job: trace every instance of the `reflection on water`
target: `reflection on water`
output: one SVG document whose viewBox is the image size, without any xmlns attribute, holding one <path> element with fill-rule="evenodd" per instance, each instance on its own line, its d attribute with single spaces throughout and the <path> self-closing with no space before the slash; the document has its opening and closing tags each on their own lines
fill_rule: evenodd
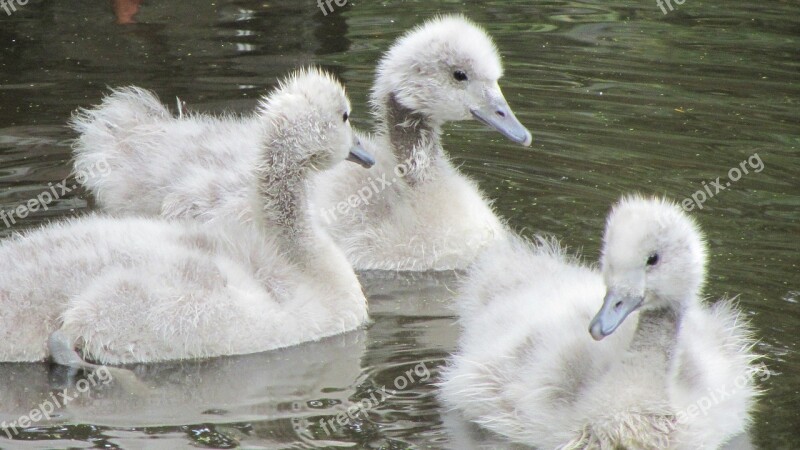
<svg viewBox="0 0 800 450">
<path fill-rule="evenodd" d="M 143 0 L 113 0 L 113 8 L 117 24 L 129 24 L 136 23 L 135 16 L 139 11 L 142 1 Z"/>
<path fill-rule="evenodd" d="M 201 423 L 207 440 L 232 441 L 232 437 L 215 430 L 228 428 L 232 421 L 261 422 L 259 426 L 269 430 L 283 430 L 274 440 L 288 445 L 297 438 L 298 424 L 309 415 L 336 414 L 341 407 L 348 407 L 350 384 L 359 376 L 366 343 L 365 331 L 358 331 L 319 342 L 274 352 L 204 361 L 131 367 L 136 378 L 126 378 L 113 374 L 98 378 L 86 388 L 60 370 L 49 371 L 44 364 L 0 364 L 0 406 L 0 421 L 14 422 L 46 404 L 64 405 L 48 418 L 38 422 L 36 429 L 19 433 L 19 439 L 54 439 L 53 430 L 67 424 L 91 424 L 108 437 L 113 436 L 113 428 L 156 428 L 173 433 L 194 428 L 186 425 Z M 171 437 L 164 444 L 182 446 L 181 441 Z M 67 399 L 52 394 L 67 389 Z M 112 443 L 125 447 L 124 442 L 111 439 Z M 48 442 L 48 446 L 60 444 Z"/>
<path fill-rule="evenodd" d="M 800 192 L 798 49 L 800 45 L 800 9 L 795 2 L 727 3 L 690 1 L 665 16 L 654 2 L 510 1 L 462 2 L 439 1 L 355 2 L 324 17 L 314 0 L 249 0 L 145 2 L 49 2 L 33 0 L 10 16 L 0 15 L 0 208 L 10 211 L 70 175 L 69 131 L 63 126 L 73 109 L 98 102 L 106 87 L 133 84 L 156 90 L 169 105 L 177 95 L 196 111 L 246 111 L 286 72 L 301 65 L 320 64 L 342 77 L 354 102 L 354 122 L 365 130 L 371 126 L 366 100 L 376 60 L 398 34 L 438 12 L 462 12 L 486 26 L 495 38 L 506 63 L 505 95 L 536 139 L 530 150 L 517 147 L 476 123 L 448 125 L 445 146 L 493 199 L 497 210 L 522 232 L 548 231 L 595 261 L 606 208 L 622 193 L 637 190 L 685 199 L 757 152 L 765 169 L 741 178 L 692 212 L 707 230 L 711 252 L 709 295 L 741 294 L 741 307 L 750 314 L 773 370 L 751 434 L 758 449 L 791 448 L 797 441 L 800 360 L 798 356 Z M 370 301 L 373 322 L 366 331 L 273 353 L 182 364 L 132 367 L 146 393 L 114 383 L 74 402 L 11 441 L 0 431 L 0 447 L 52 448 L 57 447 L 177 448 L 187 446 L 284 448 L 355 443 L 358 448 L 508 448 L 507 443 L 461 422 L 439 406 L 432 383 L 456 341 L 458 331 L 449 308 L 458 275 L 402 275 L 369 273 L 362 276 Z M 15 420 L 70 380 L 42 365 L 0 364 L 0 421 Z M 430 370 L 431 380 L 416 382 L 328 433 L 320 426 L 422 363 Z M 76 190 L 7 228 L 1 221 L 2 234 L 88 209 L 88 198 Z"/>
</svg>

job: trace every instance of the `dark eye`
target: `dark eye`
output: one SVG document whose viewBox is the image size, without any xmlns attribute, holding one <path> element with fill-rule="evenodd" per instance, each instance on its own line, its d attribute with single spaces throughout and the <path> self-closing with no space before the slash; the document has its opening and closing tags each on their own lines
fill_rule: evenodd
<svg viewBox="0 0 800 450">
<path fill-rule="evenodd" d="M 659 258 L 658 254 L 652 254 L 648 259 L 646 263 L 649 266 L 653 266 L 657 264 L 659 260 Z"/>
<path fill-rule="evenodd" d="M 347 122 L 347 121 L 349 117 L 348 113 L 346 111 L 343 115 L 343 121 L 346 122 Z"/>
<path fill-rule="evenodd" d="M 458 81 L 465 81 L 468 79 L 467 74 L 463 71 L 461 70 L 457 70 L 453 73 L 453 77 Z"/>
</svg>

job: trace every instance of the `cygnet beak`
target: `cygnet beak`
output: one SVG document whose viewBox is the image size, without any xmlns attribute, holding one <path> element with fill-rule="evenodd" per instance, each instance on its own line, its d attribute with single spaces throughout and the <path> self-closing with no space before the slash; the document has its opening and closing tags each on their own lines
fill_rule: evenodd
<svg viewBox="0 0 800 450">
<path fill-rule="evenodd" d="M 589 329 L 591 335 L 597 341 L 601 340 L 614 332 L 630 314 L 638 309 L 643 304 L 643 296 L 629 293 L 623 293 L 618 290 L 613 288 L 609 288 L 604 299 L 603 306 L 591 322 Z"/>
<path fill-rule="evenodd" d="M 374 157 L 367 152 L 363 147 L 358 139 L 356 138 L 351 148 L 348 156 L 345 160 L 357 163 L 363 167 L 368 168 L 372 167 L 375 163 Z"/>
<path fill-rule="evenodd" d="M 498 85 L 488 91 L 483 97 L 481 101 L 482 104 L 470 109 L 472 116 L 481 122 L 498 131 L 512 141 L 527 147 L 531 145 L 532 141 L 532 135 L 517 119 L 505 99 Z"/>
</svg>

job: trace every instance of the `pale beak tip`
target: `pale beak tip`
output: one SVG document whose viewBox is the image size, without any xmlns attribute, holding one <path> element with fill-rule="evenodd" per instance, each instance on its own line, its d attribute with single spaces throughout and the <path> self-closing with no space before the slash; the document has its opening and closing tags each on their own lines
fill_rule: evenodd
<svg viewBox="0 0 800 450">
<path fill-rule="evenodd" d="M 507 134 L 507 137 L 513 141 L 525 147 L 530 147 L 533 141 L 532 135 L 526 128 L 522 127 L 521 133 L 515 135 Z"/>
<path fill-rule="evenodd" d="M 602 327 L 599 323 L 595 323 L 593 322 L 590 326 L 589 331 L 592 337 L 595 341 L 600 341 L 608 335 L 604 333 L 603 334 Z"/>
<path fill-rule="evenodd" d="M 525 138 L 520 144 L 524 146 L 525 147 L 530 147 L 533 141 L 533 140 L 532 136 L 530 132 L 526 132 L 526 136 Z"/>
<path fill-rule="evenodd" d="M 533 139 L 529 130 L 520 123 L 506 105 L 506 108 L 489 108 L 485 109 L 475 108 L 470 109 L 470 112 L 475 119 L 496 130 L 515 143 L 528 147 L 532 144 Z M 497 111 L 505 111 L 501 114 Z"/>
</svg>

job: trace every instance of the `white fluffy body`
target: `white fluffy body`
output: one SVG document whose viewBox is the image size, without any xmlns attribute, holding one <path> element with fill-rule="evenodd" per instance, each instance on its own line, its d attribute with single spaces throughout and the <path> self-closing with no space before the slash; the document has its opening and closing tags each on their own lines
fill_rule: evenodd
<svg viewBox="0 0 800 450">
<path fill-rule="evenodd" d="M 47 338 L 58 329 L 89 359 L 108 364 L 170 360 L 250 353 L 284 347 L 355 329 L 368 320 L 366 300 L 357 279 L 345 257 L 325 233 L 313 223 L 305 205 L 309 193 L 308 178 L 317 171 L 328 169 L 346 158 L 354 140 L 349 124 L 341 116 L 350 110 L 342 87 L 328 76 L 315 70 L 297 73 L 266 99 L 267 109 L 261 116 L 259 153 L 254 156 L 253 184 L 264 208 L 252 212 L 250 223 L 218 217 L 213 224 L 152 218 L 90 216 L 54 224 L 7 239 L 0 244 L 0 361 L 37 361 L 47 358 Z M 232 143 L 218 142 L 219 155 L 233 153 Z"/>
<path fill-rule="evenodd" d="M 444 374 L 441 394 L 445 403 L 461 411 L 465 417 L 516 441 L 544 448 L 593 449 L 713 449 L 745 430 L 754 399 L 752 337 L 733 303 L 724 299 L 709 307 L 698 297 L 705 274 L 705 249 L 698 227 L 676 206 L 665 201 L 628 197 L 616 206 L 608 219 L 600 272 L 565 255 L 555 242 L 530 243 L 515 239 L 500 243 L 485 253 L 471 270 L 457 302 L 463 332 L 458 351 Z M 596 343 L 586 329 L 602 304 L 607 284 L 617 287 L 634 272 L 644 274 L 644 304 L 612 334 Z M 662 310 L 676 310 L 677 326 L 661 320 Z M 661 258 L 657 266 L 645 268 L 645 260 L 656 250 Z"/>
<path fill-rule="evenodd" d="M 326 227 L 356 269 L 415 270 L 464 269 L 484 247 L 505 235 L 506 230 L 475 183 L 456 170 L 440 145 L 441 125 L 447 121 L 471 119 L 469 107 L 486 96 L 501 95 L 497 81 L 502 74 L 499 56 L 489 36 L 476 25 L 459 16 L 436 18 L 401 37 L 380 62 L 372 99 L 378 126 L 374 136 L 360 136 L 365 148 L 375 156 L 377 165 L 368 171 L 342 165 L 320 177 L 317 194 L 310 206 L 319 223 Z M 77 114 L 72 127 L 81 135 L 75 144 L 76 170 L 89 178 L 85 184 L 104 211 L 173 217 L 192 217 L 206 221 L 222 216 L 251 220 L 253 212 L 261 207 L 253 178 L 259 135 L 260 117 L 215 117 L 196 115 L 176 119 L 148 92 L 133 88 L 114 92 L 96 108 Z M 452 78 L 454 69 L 468 71 L 469 81 L 460 83 Z M 109 168 L 100 175 L 97 166 Z"/>
<path fill-rule="evenodd" d="M 323 72 L 313 71 L 316 75 L 313 80 L 299 76 L 290 77 L 282 83 L 282 88 L 291 87 L 299 82 L 305 83 L 294 95 L 261 99 L 256 114 L 244 117 L 229 115 L 218 117 L 195 114 L 175 118 L 152 92 L 134 87 L 115 90 L 97 108 L 80 110 L 70 124 L 80 134 L 74 144 L 75 170 L 84 185 L 94 196 L 101 211 L 122 215 L 161 216 L 169 218 L 193 217 L 205 221 L 235 218 L 249 224 L 264 206 L 258 191 L 257 179 L 265 131 L 272 126 L 269 111 L 275 107 L 288 118 L 297 119 L 298 110 L 292 111 L 294 101 L 311 101 L 311 107 L 300 111 L 310 116 L 306 124 L 335 122 L 351 109 L 339 83 Z M 316 138 L 320 144 L 339 149 L 347 148 L 344 142 L 335 142 L 320 129 L 309 129 L 306 139 Z"/>
<path fill-rule="evenodd" d="M 313 210 L 357 269 L 400 270 L 412 271 L 465 269 L 487 245 L 505 237 L 506 230 L 475 183 L 455 168 L 441 144 L 441 127 L 445 122 L 471 119 L 469 108 L 475 100 L 474 92 L 494 88 L 499 92 L 497 81 L 503 74 L 500 59 L 491 38 L 480 27 L 458 15 L 433 19 L 399 38 L 379 63 L 371 100 L 377 125 L 374 135 L 360 137 L 366 148 L 376 155 L 376 166 L 368 172 L 357 173 L 349 167 L 341 167 L 324 175 L 319 182 Z M 462 69 L 470 75 L 469 87 L 465 88 L 452 78 L 455 69 Z"/>
</svg>

